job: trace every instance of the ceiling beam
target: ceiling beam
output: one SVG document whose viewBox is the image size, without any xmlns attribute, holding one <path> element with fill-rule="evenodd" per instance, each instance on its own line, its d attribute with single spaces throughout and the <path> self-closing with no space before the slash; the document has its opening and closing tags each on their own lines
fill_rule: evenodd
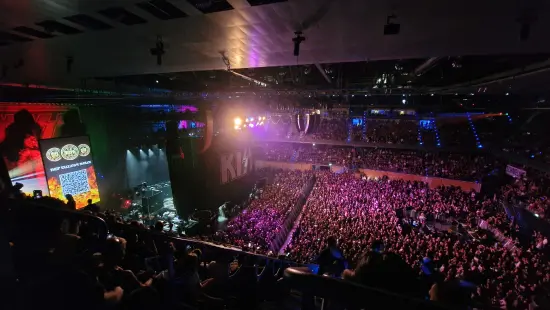
<svg viewBox="0 0 550 310">
<path fill-rule="evenodd" d="M 327 82 L 327 83 L 332 84 L 332 82 L 330 78 L 326 73 L 322 67 L 319 63 L 315 63 L 316 68 L 318 69 L 321 74 Z"/>
<path fill-rule="evenodd" d="M 243 74 L 236 72 L 232 70 L 228 70 L 228 72 L 232 73 L 232 74 L 248 81 L 253 83 L 258 86 L 265 87 L 269 86 L 268 85 L 266 82 L 260 81 L 253 78 L 247 76 Z"/>
<path fill-rule="evenodd" d="M 452 92 L 467 88 L 484 86 L 499 83 L 505 82 L 511 80 L 516 80 L 523 77 L 534 75 L 550 71 L 550 59 L 533 64 L 523 67 L 513 69 L 503 72 L 498 73 L 467 82 L 430 89 L 430 92 L 437 92 L 441 93 L 446 92 Z"/>
<path fill-rule="evenodd" d="M 413 74 L 416 76 L 420 76 L 424 74 L 436 66 L 436 64 L 443 58 L 441 57 L 432 57 L 428 59 L 423 63 L 421 64 L 415 69 L 414 68 Z"/>
<path fill-rule="evenodd" d="M 237 9 L 248 8 L 252 6 L 245 0 L 227 0 L 227 1 L 233 8 Z"/>
</svg>

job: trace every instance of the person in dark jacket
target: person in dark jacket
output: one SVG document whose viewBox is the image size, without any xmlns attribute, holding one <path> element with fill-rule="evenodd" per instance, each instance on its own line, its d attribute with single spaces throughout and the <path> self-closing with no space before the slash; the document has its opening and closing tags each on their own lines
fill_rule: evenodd
<svg viewBox="0 0 550 310">
<path fill-rule="evenodd" d="M 347 267 L 347 263 L 344 256 L 342 252 L 338 247 L 337 239 L 333 236 L 327 238 L 327 246 L 319 255 L 316 261 L 319 265 L 319 269 L 318 274 L 321 275 L 327 274 L 333 276 L 339 276 Z"/>
<path fill-rule="evenodd" d="M 69 210 L 76 210 L 76 203 L 72 195 L 68 194 L 66 195 L 65 196 L 67 200 L 67 202 L 66 204 Z"/>
</svg>

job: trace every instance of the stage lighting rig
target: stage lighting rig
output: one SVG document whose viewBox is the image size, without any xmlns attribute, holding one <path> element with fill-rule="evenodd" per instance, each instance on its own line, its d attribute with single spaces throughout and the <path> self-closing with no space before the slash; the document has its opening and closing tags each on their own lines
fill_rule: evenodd
<svg viewBox="0 0 550 310">
<path fill-rule="evenodd" d="M 162 58 L 165 53 L 163 40 L 162 37 L 163 36 L 157 36 L 156 46 L 155 47 L 150 49 L 151 55 L 156 56 L 157 60 L 157 65 L 162 65 Z"/>
<path fill-rule="evenodd" d="M 294 56 L 299 56 L 300 52 L 300 45 L 304 40 L 305 42 L 306 38 L 302 36 L 302 32 L 300 31 L 296 31 L 295 34 L 296 35 L 292 40 L 294 43 Z"/>
</svg>

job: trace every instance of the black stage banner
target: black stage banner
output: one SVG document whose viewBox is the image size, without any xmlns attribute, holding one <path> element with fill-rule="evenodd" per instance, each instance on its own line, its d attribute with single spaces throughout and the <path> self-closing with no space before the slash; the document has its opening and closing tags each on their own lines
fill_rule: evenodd
<svg viewBox="0 0 550 310">
<path fill-rule="evenodd" d="M 238 203 L 247 195 L 254 183 L 254 162 L 249 139 L 239 139 L 232 136 L 217 136 L 212 139 L 210 148 L 200 154 L 202 140 L 178 136 L 172 125 L 167 125 L 167 153 L 174 203 L 180 215 L 186 218 L 196 210 L 215 209 L 226 201 Z"/>
</svg>

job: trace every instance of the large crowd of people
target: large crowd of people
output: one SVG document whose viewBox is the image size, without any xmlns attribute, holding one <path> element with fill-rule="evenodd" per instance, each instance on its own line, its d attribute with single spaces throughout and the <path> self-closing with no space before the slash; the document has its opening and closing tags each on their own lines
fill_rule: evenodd
<svg viewBox="0 0 550 310">
<path fill-rule="evenodd" d="M 179 234 L 160 221 L 148 224 L 135 220 L 125 220 L 119 211 L 105 210 L 96 205 L 76 211 L 70 209 L 66 202 L 45 196 L 38 199 L 27 197 L 16 190 L 13 194 L 1 195 L 0 239 L 2 243 L 1 274 L 3 298 L 2 309 L 88 309 L 92 310 L 121 309 L 137 310 L 158 307 L 182 310 L 207 309 L 254 309 L 257 302 L 278 294 L 276 281 L 283 275 L 267 271 L 258 276 L 271 290 L 258 295 L 252 293 L 256 288 L 256 277 L 254 264 L 260 262 L 265 270 L 269 262 L 241 252 L 200 242 L 174 238 Z M 299 174 L 289 172 L 279 175 L 275 180 L 300 182 Z M 257 216 L 263 220 L 272 215 L 268 212 Z M 271 196 L 271 202 L 284 201 L 279 197 Z M 259 229 L 252 228 L 251 234 L 260 234 Z M 284 210 L 284 205 L 279 205 L 280 210 Z M 260 235 L 264 238 L 270 238 L 265 234 Z"/>
<path fill-rule="evenodd" d="M 349 119 L 341 117 L 339 118 L 323 118 L 321 122 L 316 131 L 311 134 L 311 138 L 315 140 L 330 140 L 345 141 L 348 137 L 348 133 Z"/>
<path fill-rule="evenodd" d="M 352 168 L 345 172 L 277 170 L 239 213 L 231 217 L 224 229 L 193 238 L 234 247 L 251 253 L 272 256 L 283 250 L 286 260 L 305 264 L 317 263 L 320 273 L 402 294 L 477 308 L 531 309 L 550 308 L 550 250 L 547 231 L 530 228 L 507 207 L 512 206 L 525 209 L 544 222 L 550 220 L 550 175 L 525 167 L 526 173 L 514 179 L 502 176 L 503 165 L 493 156 L 481 154 L 419 151 L 388 148 L 359 148 L 313 144 L 271 143 L 264 147 L 264 158 L 272 161 L 335 165 Z M 18 294 L 15 302 L 27 309 L 42 307 L 106 309 L 113 308 L 141 309 L 163 306 L 179 309 L 193 309 L 207 296 L 223 299 L 243 293 L 243 288 L 257 285 L 256 274 L 243 282 L 228 279 L 237 269 L 234 262 L 227 273 L 226 248 L 208 258 L 224 260 L 208 264 L 201 250 L 185 244 L 173 244 L 171 238 L 182 234 L 161 222 L 145 224 L 135 220 L 124 220 L 119 213 L 107 211 L 90 202 L 77 216 L 70 198 L 67 203 L 51 198 L 29 199 L 18 193 L 0 197 L 6 210 L 0 208 L 2 226 L 10 259 L 2 261 L 7 292 L 14 291 Z M 344 117 L 326 118 L 312 138 L 320 140 L 346 140 L 350 133 L 354 140 L 380 144 L 415 144 L 420 142 L 416 120 L 371 120 L 365 131 L 360 126 L 352 127 Z M 454 179 L 478 181 L 499 169 L 502 181 L 490 195 L 449 187 L 432 188 L 426 183 L 386 178 L 369 178 L 354 168 L 361 168 Z M 460 125 L 441 125 L 442 139 L 460 144 L 470 140 L 473 128 L 467 120 Z M 70 216 L 62 221 L 51 212 L 42 210 L 32 214 L 17 205 L 42 204 L 52 209 L 67 209 Z M 490 120 L 480 120 L 478 129 L 482 139 L 496 140 L 495 135 L 489 133 Z M 108 237 L 100 241 L 92 215 L 101 218 L 108 229 Z M 289 135 L 288 122 L 277 128 L 279 135 Z M 289 222 L 297 218 L 294 229 L 288 234 Z M 429 140 L 433 142 L 440 138 L 434 134 Z M 28 222 L 32 229 L 19 224 Z M 67 298 L 59 299 L 60 290 Z"/>
<path fill-rule="evenodd" d="M 296 145 L 285 143 L 271 143 L 264 146 L 265 153 L 264 155 L 267 160 L 298 162 L 327 165 L 332 164 L 350 167 L 396 172 L 454 179 L 479 181 L 496 166 L 498 161 L 487 155 L 477 154 L 441 152 L 430 152 L 407 150 L 372 148 L 358 148 L 304 144 Z"/>
<path fill-rule="evenodd" d="M 312 173 L 296 171 L 284 171 L 276 174 L 274 180 L 262 190 L 262 192 L 257 199 L 252 200 L 248 207 L 235 217 L 230 220 L 225 231 L 221 231 L 217 232 L 213 239 L 221 242 L 248 249 L 258 253 L 268 253 L 271 249 L 271 244 L 281 231 L 284 222 L 291 210 L 296 204 L 303 193 L 305 187 L 312 177 Z"/>
<path fill-rule="evenodd" d="M 331 172 L 277 171 L 274 177 L 239 215 L 230 220 L 225 231 L 206 238 L 258 253 L 269 253 L 271 242 L 308 182 L 315 178 L 315 184 L 305 203 L 300 219 L 286 247 L 287 258 L 302 263 L 319 263 L 321 273 L 333 274 L 349 280 L 413 296 L 430 296 L 432 300 L 450 301 L 447 297 L 439 296 L 437 292 L 448 288 L 458 281 L 462 284 L 451 293 L 462 297 L 451 301 L 478 308 L 499 307 L 522 309 L 543 304 L 550 284 L 549 246 L 546 235 L 535 231 L 532 236 L 522 236 L 517 223 L 510 221 L 499 204 L 504 200 L 511 201 L 533 196 L 537 201 L 527 199 L 528 204 L 540 203 L 548 192 L 543 174 L 536 180 L 525 178 L 505 186 L 501 194 L 485 197 L 453 187 L 430 188 L 424 183 L 384 178 L 371 179 L 350 173 L 335 174 Z M 103 246 L 98 247 L 97 238 L 88 221 L 52 221 L 53 217 L 37 215 L 36 227 L 44 230 L 45 234 L 33 242 L 44 242 L 44 249 L 50 249 L 49 260 L 22 272 L 28 275 L 38 273 L 60 288 L 66 280 L 80 287 L 86 283 L 87 288 L 97 293 L 76 296 L 96 307 L 100 304 L 115 304 L 134 305 L 140 302 L 159 304 L 196 301 L 199 295 L 225 296 L 229 283 L 223 264 L 201 265 L 201 251 L 178 247 L 151 237 L 150 232 L 172 237 L 178 234 L 167 230 L 161 221 L 150 227 L 136 221 L 126 222 L 116 213 L 102 211 L 95 205 L 86 209 L 81 213 L 98 215 L 104 219 L 112 235 Z M 396 268 L 401 286 L 383 281 L 387 274 L 373 273 L 374 264 L 390 258 L 392 268 Z M 29 258 L 21 247 L 31 241 L 32 233 L 11 239 L 15 244 L 14 259 L 25 261 Z M 76 259 L 72 271 L 59 275 L 46 272 L 53 262 L 57 268 Z M 44 198 L 44 203 L 63 209 L 65 203 Z M 39 293 L 48 304 L 58 304 L 46 295 L 53 292 L 46 290 Z M 179 287 L 176 295 L 170 292 L 175 287 Z M 87 257 L 97 251 L 91 262 Z M 41 288 L 32 286 L 32 294 Z M 83 253 L 83 248 L 93 252 Z"/>
<path fill-rule="evenodd" d="M 524 176 L 520 178 L 516 179 L 514 183 L 508 184 L 503 188 L 503 194 L 510 202 L 521 205 L 538 216 L 542 218 L 550 221 L 550 174 L 531 169 L 528 169 L 528 173 L 529 177 Z"/>
<path fill-rule="evenodd" d="M 334 236 L 338 242 L 337 250 L 341 253 L 333 256 L 348 259 L 352 266 L 361 262 L 363 252 L 373 244 L 382 243 L 384 253 L 397 254 L 412 268 L 430 280 L 429 285 L 439 281 L 448 282 L 458 279 L 471 284 L 470 302 L 487 307 L 504 305 L 508 309 L 527 309 L 540 295 L 544 295 L 550 284 L 550 267 L 546 254 L 546 244 L 536 238 L 524 248 L 508 248 L 494 243 L 485 235 L 476 239 L 465 228 L 473 229 L 479 218 L 493 218 L 495 214 L 497 198 L 479 200 L 474 193 L 467 193 L 455 188 L 428 189 L 425 184 L 394 180 L 364 180 L 350 174 L 335 174 L 326 173 L 318 175 L 317 182 L 306 204 L 299 224 L 287 249 L 290 257 L 303 262 L 316 261 L 318 253 L 328 246 L 326 236 Z M 437 218 L 441 215 L 460 222 L 458 231 L 452 233 L 434 228 L 428 229 L 422 223 L 431 217 Z M 420 229 L 406 223 L 396 214 L 399 208 L 415 212 Z"/>
<path fill-rule="evenodd" d="M 550 163 L 550 140 L 545 136 L 544 125 L 549 119 L 545 114 L 535 117 L 531 114 L 522 115 L 522 120 L 517 116 L 512 116 L 507 113 L 497 113 L 493 114 L 481 114 L 445 115 L 435 117 L 431 114 L 429 118 L 420 117 L 416 119 L 394 118 L 366 118 L 353 126 L 352 117 L 346 114 L 331 114 L 323 117 L 316 131 L 306 135 L 293 129 L 294 124 L 291 115 L 282 116 L 277 114 L 270 123 L 267 136 L 293 140 L 332 141 L 351 142 L 380 145 L 404 145 L 422 147 L 460 148 L 469 150 L 477 148 L 495 147 L 519 156 L 546 163 Z M 421 126 L 419 122 L 432 122 L 430 126 Z M 525 126 L 519 126 L 521 122 L 525 122 Z"/>
<path fill-rule="evenodd" d="M 413 120 L 407 120 L 377 119 L 368 119 L 366 126 L 366 133 L 363 141 L 369 143 L 392 144 L 407 144 L 416 145 L 418 142 L 418 122 Z"/>
</svg>

